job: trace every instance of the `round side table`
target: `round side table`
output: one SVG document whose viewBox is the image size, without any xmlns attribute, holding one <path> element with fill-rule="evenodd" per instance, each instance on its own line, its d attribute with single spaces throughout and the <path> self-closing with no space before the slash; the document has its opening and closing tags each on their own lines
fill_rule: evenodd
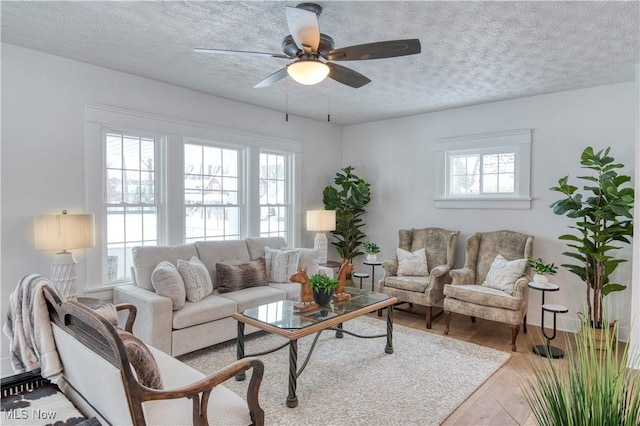
<svg viewBox="0 0 640 426">
<path fill-rule="evenodd" d="M 368 273 L 364 273 L 358 272 L 352 274 L 352 277 L 359 278 L 360 282 L 360 289 L 362 289 L 362 283 L 363 278 L 368 278 L 370 275 Z"/>
<path fill-rule="evenodd" d="M 377 261 L 370 262 L 366 260 L 362 264 L 368 265 L 372 267 L 371 282 L 371 291 L 374 292 L 375 290 L 374 285 L 375 287 L 375 267 L 377 266 L 381 266 L 383 262 Z"/>
<path fill-rule="evenodd" d="M 545 294 L 548 290 L 554 292 L 559 290 L 559 286 L 553 283 L 541 284 L 533 282 L 528 283 L 529 288 L 540 291 L 542 292 L 541 315 L 541 326 L 542 332 L 546 340 L 546 345 L 537 345 L 533 347 L 533 352 L 540 356 L 554 358 L 554 359 L 563 358 L 564 354 L 562 349 L 550 345 L 551 341 L 556 338 L 556 322 L 558 313 L 568 313 L 568 308 L 564 306 L 555 304 L 545 304 Z M 551 336 L 548 336 L 545 327 L 545 312 L 553 313 L 553 332 Z"/>
</svg>

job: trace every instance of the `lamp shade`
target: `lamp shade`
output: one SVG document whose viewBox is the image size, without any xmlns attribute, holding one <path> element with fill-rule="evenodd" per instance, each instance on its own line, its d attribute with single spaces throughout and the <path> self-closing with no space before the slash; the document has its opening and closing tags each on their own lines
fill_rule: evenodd
<svg viewBox="0 0 640 426">
<path fill-rule="evenodd" d="M 58 214 L 56 215 L 48 215 L 38 216 L 35 221 L 34 227 L 35 247 L 38 250 L 45 250 L 60 251 L 93 247 L 95 245 L 94 232 L 94 214 Z"/>
<path fill-rule="evenodd" d="M 304 59 L 295 62 L 288 66 L 287 71 L 290 77 L 300 84 L 309 85 L 317 84 L 325 79 L 329 73 L 329 67 L 321 61 L 314 59 Z"/>
<path fill-rule="evenodd" d="M 336 214 L 335 210 L 311 210 L 307 212 L 307 230 L 319 232 L 332 231 L 336 229 Z"/>
</svg>

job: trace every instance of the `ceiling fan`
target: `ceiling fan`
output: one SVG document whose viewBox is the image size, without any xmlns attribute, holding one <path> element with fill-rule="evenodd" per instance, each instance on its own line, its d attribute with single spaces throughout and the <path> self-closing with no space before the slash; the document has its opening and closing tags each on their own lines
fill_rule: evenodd
<svg viewBox="0 0 640 426">
<path fill-rule="evenodd" d="M 287 23 L 291 34 L 286 36 L 281 44 L 284 54 L 247 51 L 195 48 L 194 52 L 203 53 L 260 56 L 291 60 L 295 60 L 259 82 L 254 88 L 268 87 L 289 75 L 296 81 L 302 84 L 310 85 L 319 83 L 327 77 L 353 88 L 359 88 L 372 81 L 365 76 L 349 68 L 333 63 L 337 61 L 363 60 L 388 58 L 416 54 L 422 52 L 419 39 L 392 40 L 358 45 L 334 49 L 334 40 L 329 36 L 319 32 L 318 16 L 322 13 L 322 7 L 314 3 L 302 3 L 294 7 L 286 6 Z"/>
</svg>

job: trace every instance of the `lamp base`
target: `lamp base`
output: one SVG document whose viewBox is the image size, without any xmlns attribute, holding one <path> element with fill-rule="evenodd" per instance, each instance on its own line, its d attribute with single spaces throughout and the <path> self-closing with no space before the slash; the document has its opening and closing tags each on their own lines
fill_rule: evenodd
<svg viewBox="0 0 640 426">
<path fill-rule="evenodd" d="M 70 300 L 75 300 L 77 297 L 76 282 L 77 284 L 77 262 L 72 253 L 65 251 L 57 253 L 51 265 L 50 278 L 60 297 L 63 301 Z"/>
<path fill-rule="evenodd" d="M 322 264 L 327 262 L 328 240 L 324 233 L 317 233 L 314 239 L 314 248 L 319 254 L 319 263 Z"/>
</svg>

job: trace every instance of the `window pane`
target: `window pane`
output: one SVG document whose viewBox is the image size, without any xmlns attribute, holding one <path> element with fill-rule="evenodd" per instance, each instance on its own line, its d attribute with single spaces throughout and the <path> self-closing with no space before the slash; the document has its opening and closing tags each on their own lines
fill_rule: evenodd
<svg viewBox="0 0 640 426">
<path fill-rule="evenodd" d="M 486 193 L 494 193 L 498 192 L 498 175 L 496 174 L 487 174 L 483 175 L 483 192 Z"/>
<path fill-rule="evenodd" d="M 157 210 L 155 207 L 151 208 L 147 207 L 143 209 L 143 237 L 145 244 L 149 242 L 157 242 L 158 237 L 157 234 Z"/>
<path fill-rule="evenodd" d="M 229 217 L 223 206 L 230 203 L 238 204 L 238 189 L 241 185 L 238 176 L 238 150 L 226 149 L 213 146 L 190 144 L 185 144 L 185 159 L 191 158 L 190 162 L 185 161 L 185 207 L 186 227 L 185 232 L 187 241 L 239 238 L 239 223 L 240 215 L 238 207 L 234 212 L 233 217 Z M 201 163 L 200 169 L 194 166 Z M 200 159 L 196 159 L 197 154 Z"/>
<path fill-rule="evenodd" d="M 117 170 L 109 169 L 107 171 L 107 203 L 122 203 L 123 199 L 122 188 L 122 170 L 118 169 Z"/>
<path fill-rule="evenodd" d="M 155 154 L 154 152 L 155 148 L 155 141 L 152 139 L 140 139 L 140 146 L 141 160 L 140 169 L 142 170 L 151 171 L 155 170 L 154 162 Z"/>
<path fill-rule="evenodd" d="M 123 139 L 123 159 L 124 163 L 123 165 L 125 169 L 134 170 L 140 170 L 140 140 L 139 138 L 124 136 Z"/>
<path fill-rule="evenodd" d="M 514 174 L 512 173 L 505 173 L 500 175 L 499 180 L 499 192 L 503 193 L 514 192 L 515 190 L 514 178 Z"/>
<path fill-rule="evenodd" d="M 125 241 L 124 213 L 124 208 L 120 207 L 112 207 L 107 209 L 107 243 L 121 243 Z"/>
<path fill-rule="evenodd" d="M 140 176 L 138 171 L 127 171 L 125 173 L 126 183 L 125 181 L 126 197 L 126 202 L 136 204 L 140 202 L 140 189 L 139 184 Z"/>
<path fill-rule="evenodd" d="M 468 193 L 473 194 L 479 194 L 480 176 L 478 172 L 476 172 L 476 173 L 468 175 L 467 178 L 467 189 Z"/>
<path fill-rule="evenodd" d="M 122 142 L 121 135 L 107 134 L 106 137 L 106 164 L 107 168 L 122 168 Z"/>
<path fill-rule="evenodd" d="M 507 153 L 505 154 L 499 154 L 499 173 L 513 173 L 515 169 L 515 153 Z"/>
<path fill-rule="evenodd" d="M 483 158 L 483 173 L 487 174 L 488 173 L 497 173 L 498 171 L 498 155 L 496 154 L 494 155 L 484 155 Z"/>
<path fill-rule="evenodd" d="M 125 211 L 125 229 L 127 241 L 139 243 L 143 240 L 142 235 L 142 227 L 143 223 L 142 218 L 142 209 L 137 207 L 127 207 Z"/>
</svg>

